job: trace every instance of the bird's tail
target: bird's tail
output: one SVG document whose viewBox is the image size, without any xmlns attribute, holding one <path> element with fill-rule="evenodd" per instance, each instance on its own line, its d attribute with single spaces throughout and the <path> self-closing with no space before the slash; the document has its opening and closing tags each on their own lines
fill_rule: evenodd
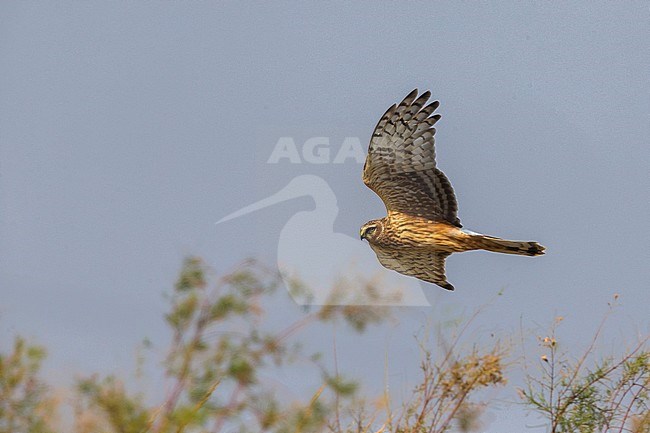
<svg viewBox="0 0 650 433">
<path fill-rule="evenodd" d="M 483 235 L 478 235 L 473 238 L 478 249 L 501 253 L 532 256 L 544 255 L 545 247 L 533 241 L 514 241 Z"/>
</svg>

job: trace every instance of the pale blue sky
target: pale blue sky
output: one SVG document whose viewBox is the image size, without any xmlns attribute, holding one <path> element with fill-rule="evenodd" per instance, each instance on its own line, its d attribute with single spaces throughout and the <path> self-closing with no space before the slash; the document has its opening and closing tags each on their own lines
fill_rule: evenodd
<svg viewBox="0 0 650 433">
<path fill-rule="evenodd" d="M 334 153 L 345 137 L 359 137 L 364 146 L 380 114 L 414 88 L 429 89 L 441 103 L 437 137 L 438 163 L 456 188 L 462 221 L 468 229 L 515 239 L 535 239 L 547 247 L 547 256 L 535 259 L 483 253 L 460 254 L 448 260 L 448 277 L 458 290 L 449 294 L 432 285 L 422 285 L 436 309 L 412 308 L 400 311 L 400 326 L 341 342 L 374 354 L 386 351 L 385 340 L 406 342 L 424 319 L 437 320 L 432 311 L 459 311 L 480 306 L 504 288 L 506 293 L 479 321 L 483 329 L 505 332 L 549 323 L 556 314 L 566 316 L 567 341 L 578 345 L 591 335 L 613 293 L 620 293 L 623 309 L 612 333 L 633 340 L 632 329 L 648 332 L 650 216 L 650 89 L 650 7 L 647 2 L 485 3 L 452 1 L 395 3 L 83 2 L 3 2 L 0 6 L 0 325 L 2 348 L 15 332 L 31 336 L 50 347 L 49 371 L 66 378 L 74 371 L 129 369 L 133 349 L 144 335 L 157 342 L 165 342 L 163 291 L 169 288 L 185 254 L 199 254 L 220 271 L 251 255 L 275 263 L 280 230 L 293 214 L 314 208 L 309 198 L 299 198 L 217 227 L 215 220 L 279 190 L 298 174 L 315 174 L 326 180 L 336 195 L 339 211 L 333 229 L 355 238 L 362 223 L 383 215 L 383 204 L 360 181 L 360 164 L 265 164 L 279 137 L 292 136 L 300 146 L 308 137 L 329 136 Z M 418 360 L 391 347 L 395 372 L 416 370 Z M 507 415 L 496 413 L 490 429 L 521 428 L 527 420 Z M 354 374 L 356 354 L 339 349 L 339 356 Z"/>
</svg>

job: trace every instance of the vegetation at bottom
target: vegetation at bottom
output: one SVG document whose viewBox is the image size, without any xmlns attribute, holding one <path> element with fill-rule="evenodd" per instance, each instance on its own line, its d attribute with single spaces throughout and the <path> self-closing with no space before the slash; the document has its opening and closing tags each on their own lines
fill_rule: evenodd
<svg viewBox="0 0 650 433">
<path fill-rule="evenodd" d="M 647 338 L 640 339 L 623 354 L 596 359 L 599 339 L 605 320 L 583 353 L 576 355 L 562 346 L 558 331 L 562 318 L 556 318 L 547 336 L 540 337 L 536 354 L 510 362 L 510 346 L 497 342 L 487 347 L 465 344 L 463 337 L 480 310 L 451 329 L 439 330 L 434 346 L 428 339 L 414 340 L 422 354 L 419 382 L 404 401 L 394 401 L 387 388 L 380 396 L 363 395 L 357 379 L 342 376 L 336 367 L 329 367 L 317 353 L 306 353 L 298 337 L 303 329 L 325 323 L 343 323 L 358 333 L 389 318 L 390 309 L 381 306 L 325 305 L 313 311 L 305 311 L 298 320 L 279 330 L 268 323 L 266 309 L 275 298 L 280 276 L 251 260 L 226 275 L 215 275 L 202 260 L 193 256 L 185 260 L 169 300 L 171 305 L 164 319 L 171 330 L 171 342 L 162 366 L 168 386 L 162 396 L 146 396 L 130 388 L 121 377 L 95 375 L 79 379 L 65 397 L 43 379 L 40 369 L 47 356 L 45 349 L 16 336 L 12 346 L 0 350 L 0 433 L 46 433 L 53 432 L 98 433 L 264 432 L 287 433 L 314 432 L 354 433 L 371 432 L 417 433 L 468 432 L 481 430 L 481 416 L 491 403 L 485 399 L 492 388 L 507 386 L 508 373 L 516 368 L 525 371 L 526 385 L 518 390 L 521 404 L 544 418 L 550 433 L 624 432 L 650 433 L 650 355 Z M 304 401 L 288 401 L 279 396 L 275 385 L 263 377 L 294 368 L 298 360 L 302 369 L 306 359 L 317 384 Z M 376 301 L 377 291 L 368 285 L 367 296 Z M 296 282 L 293 294 L 307 291 Z"/>
</svg>

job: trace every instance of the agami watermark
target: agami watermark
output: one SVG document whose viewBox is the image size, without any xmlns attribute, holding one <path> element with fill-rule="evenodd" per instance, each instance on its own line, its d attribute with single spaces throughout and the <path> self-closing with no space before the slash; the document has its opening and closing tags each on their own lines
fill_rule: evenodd
<svg viewBox="0 0 650 433">
<path fill-rule="evenodd" d="M 338 164 L 342 164 L 348 162 L 355 162 L 358 164 L 363 164 L 365 160 L 365 153 L 360 140 L 358 137 L 345 137 L 339 146 L 333 144 L 329 137 L 312 137 L 304 141 L 300 147 L 292 137 L 280 137 L 277 142 L 267 161 L 270 164 L 288 163 L 295 164 L 325 164 L 329 163 Z"/>
</svg>

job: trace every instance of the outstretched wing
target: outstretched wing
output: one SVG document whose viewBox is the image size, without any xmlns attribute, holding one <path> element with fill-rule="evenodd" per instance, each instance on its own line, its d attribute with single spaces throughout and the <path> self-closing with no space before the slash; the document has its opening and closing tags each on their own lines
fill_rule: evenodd
<svg viewBox="0 0 650 433">
<path fill-rule="evenodd" d="M 436 168 L 434 138 L 436 130 L 433 126 L 442 116 L 433 113 L 440 104 L 437 100 L 425 106 L 430 96 L 429 90 L 417 97 L 418 92 L 416 88 L 398 105 L 391 106 L 378 123 L 373 133 L 363 171 L 363 180 L 366 185 L 379 195 L 385 204 L 388 211 L 396 211 L 433 220 L 444 220 L 461 228 L 460 221 L 457 216 L 457 203 L 452 186 L 444 173 Z"/>
<path fill-rule="evenodd" d="M 426 282 L 430 282 L 450 291 L 454 291 L 454 286 L 448 282 L 445 273 L 445 260 L 451 253 L 430 252 L 432 251 L 423 252 L 375 248 L 373 247 L 380 263 L 385 267 L 389 269 L 394 270 L 405 275 L 415 277 Z"/>
</svg>

